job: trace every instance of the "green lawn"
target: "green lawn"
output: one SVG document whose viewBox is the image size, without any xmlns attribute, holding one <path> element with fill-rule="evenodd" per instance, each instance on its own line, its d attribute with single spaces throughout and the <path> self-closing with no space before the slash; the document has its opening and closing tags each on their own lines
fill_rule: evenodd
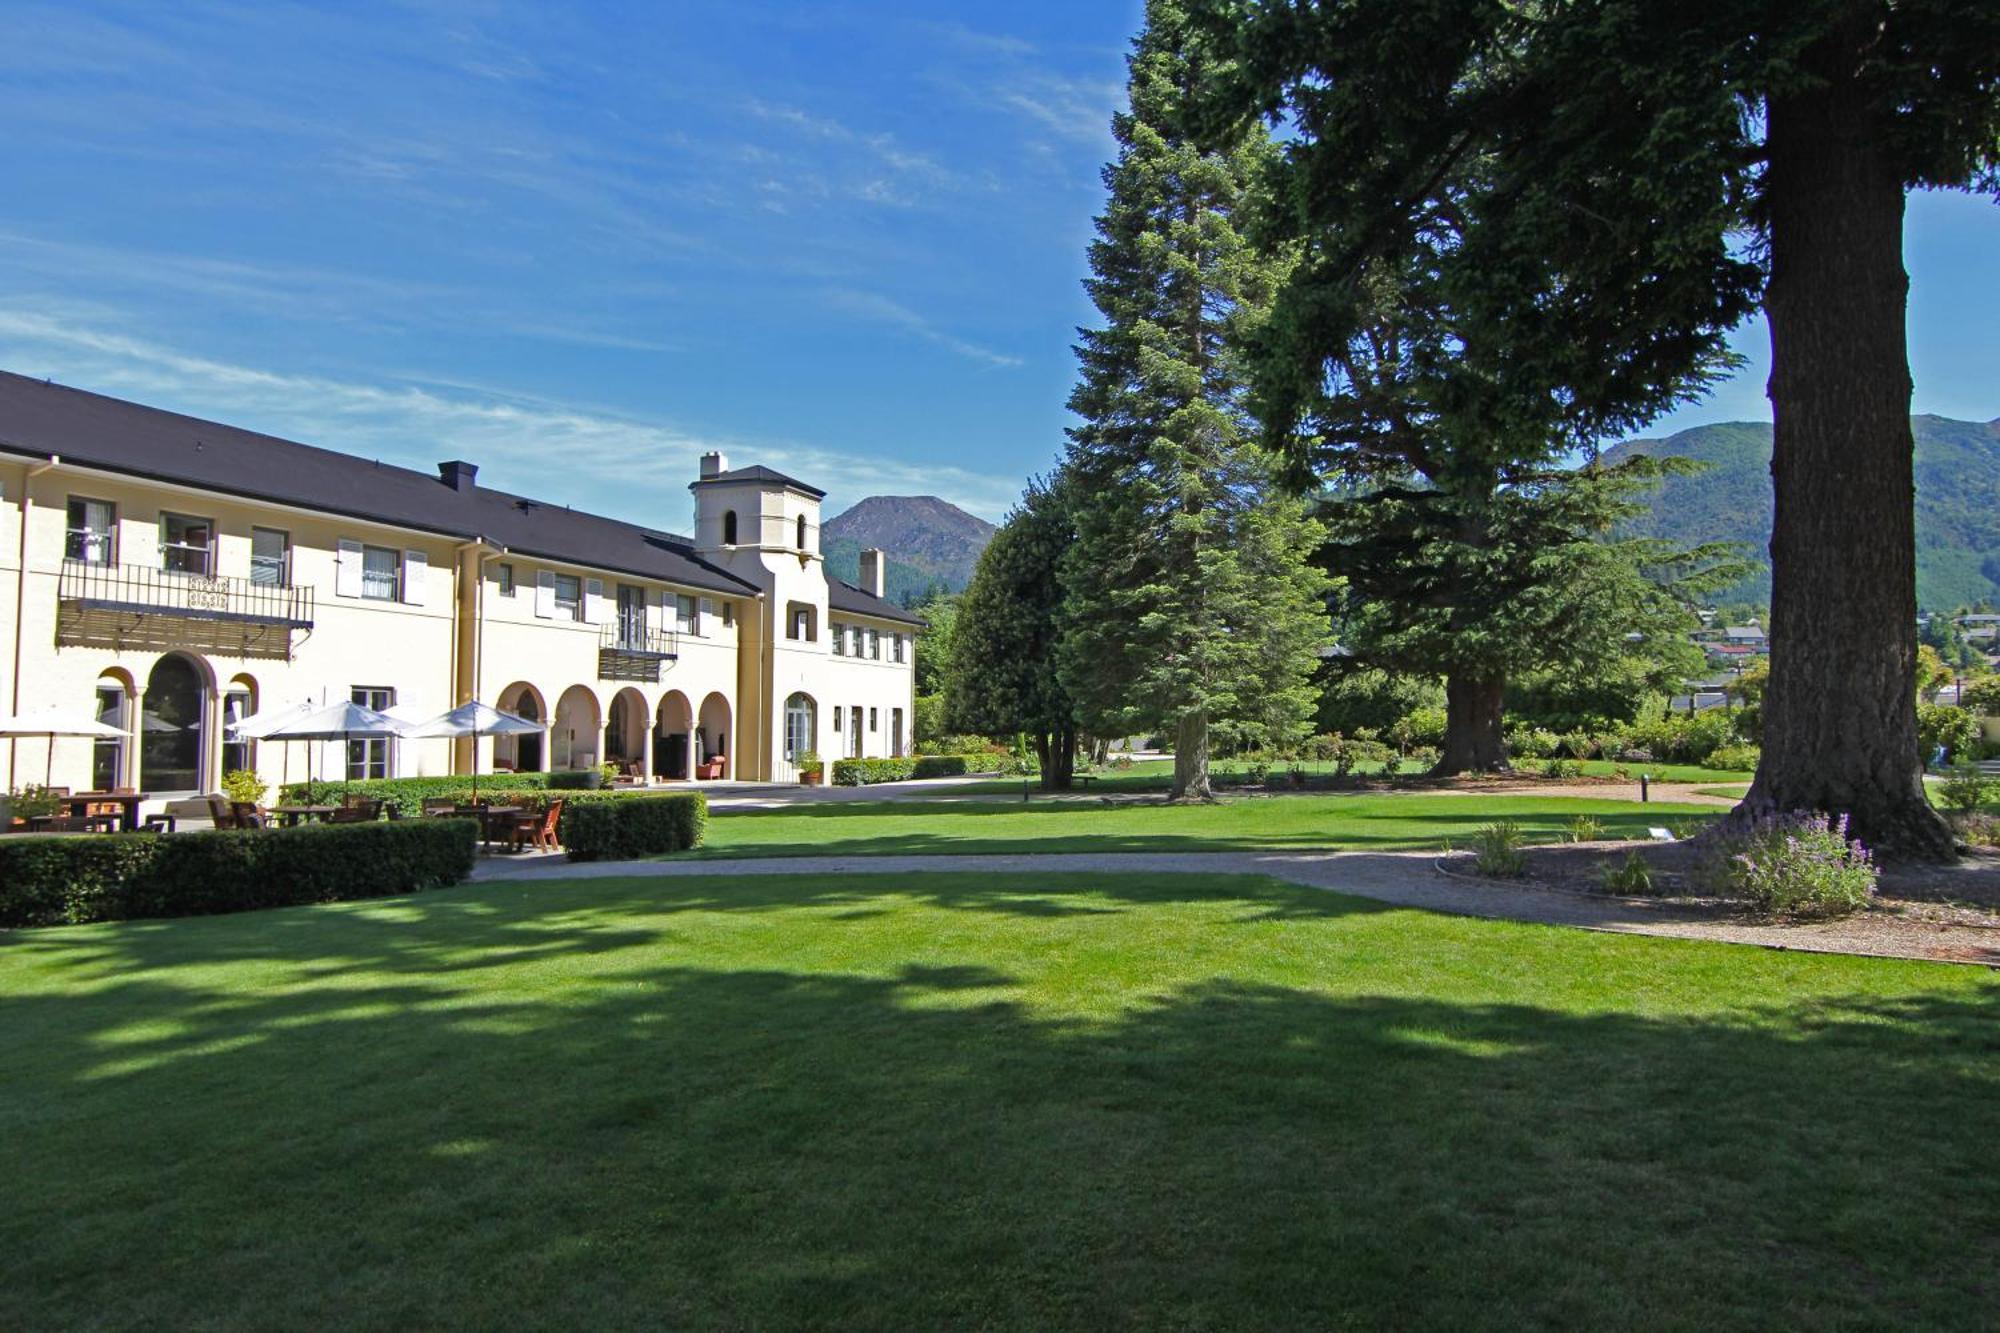
<svg viewBox="0 0 2000 1333">
<path fill-rule="evenodd" d="M 1584 761 L 1584 775 L 1594 777 L 1612 777 L 1623 768 L 1635 789 L 1639 773 L 1649 774 L 1656 782 L 1705 782 L 1741 779 L 1747 782 L 1753 775 L 1680 764 L 1653 764 L 1635 765 L 1602 761 Z M 1129 769 L 1104 769 L 1097 772 L 1087 790 L 1094 792 L 1166 792 L 1171 786 L 1172 760 L 1138 760 Z M 1023 779 L 1017 778 L 994 779 L 954 786 L 951 790 L 963 792 L 1019 793 Z M 1218 760 L 1211 769 L 1220 776 L 1242 773 L 1245 764 L 1234 760 Z M 1545 761 L 1524 759 L 1517 761 L 1526 775 L 1539 775 Z M 1333 765 L 1309 762 L 1302 765 L 1310 774 L 1332 775 Z M 1367 763 L 1356 766 L 1355 772 L 1365 775 L 1379 773 L 1381 764 Z M 1407 767 L 1402 772 L 1406 778 L 1418 771 Z"/>
<path fill-rule="evenodd" d="M 493 884 L 375 903 L 19 933 L 0 946 L 1 1327 L 941 1327 L 1990 1327 L 2000 1266 L 2000 985 L 1988 971 L 1605 935 L 1424 915 L 1250 878 L 885 876 Z"/>
<path fill-rule="evenodd" d="M 1561 841 L 1578 815 L 1590 815 L 1610 837 L 1645 837 L 1646 829 L 1714 818 L 1721 809 L 1695 805 L 1513 795 L 1306 794 L 1228 799 L 1213 805 L 1172 806 L 1050 800 L 1001 802 L 832 801 L 766 811 L 717 811 L 710 819 L 705 846 L 690 856 L 715 857 L 933 853 L 1258 850 L 1329 848 L 1373 850 L 1436 848 L 1448 841 L 1461 845 L 1482 825 L 1503 819 L 1515 820 L 1534 841 Z"/>
</svg>

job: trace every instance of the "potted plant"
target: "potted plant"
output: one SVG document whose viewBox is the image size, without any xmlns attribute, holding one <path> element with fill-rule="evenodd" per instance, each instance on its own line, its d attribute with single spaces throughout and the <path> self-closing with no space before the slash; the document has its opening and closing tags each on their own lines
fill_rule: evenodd
<svg viewBox="0 0 2000 1333">
<path fill-rule="evenodd" d="M 801 780 L 804 785 L 820 785 L 824 777 L 824 767 L 821 757 L 816 751 L 808 750 L 798 755 L 797 764 Z"/>
<path fill-rule="evenodd" d="M 39 817 L 57 814 L 63 809 L 63 799 L 47 786 L 31 785 L 0 797 L 0 827 L 6 827 L 17 821 L 23 823 Z"/>
<path fill-rule="evenodd" d="M 238 769 L 225 772 L 222 781 L 222 789 L 232 804 L 262 805 L 268 786 L 254 771 Z"/>
</svg>

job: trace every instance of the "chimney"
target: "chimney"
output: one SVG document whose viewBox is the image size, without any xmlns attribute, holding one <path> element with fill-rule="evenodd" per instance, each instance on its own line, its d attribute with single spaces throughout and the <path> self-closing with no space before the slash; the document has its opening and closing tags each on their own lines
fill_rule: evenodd
<svg viewBox="0 0 2000 1333">
<path fill-rule="evenodd" d="M 710 451 L 703 454 L 700 459 L 700 475 L 703 479 L 714 478 L 727 470 L 727 461 L 725 456 L 717 451 Z"/>
<path fill-rule="evenodd" d="M 474 488 L 478 469 L 475 464 L 460 460 L 440 462 L 437 466 L 440 478 L 446 485 L 457 491 L 468 491 Z"/>
<path fill-rule="evenodd" d="M 884 597 L 885 577 L 885 554 L 880 548 L 870 548 L 862 551 L 859 557 L 859 577 L 861 586 L 877 598 Z"/>
</svg>

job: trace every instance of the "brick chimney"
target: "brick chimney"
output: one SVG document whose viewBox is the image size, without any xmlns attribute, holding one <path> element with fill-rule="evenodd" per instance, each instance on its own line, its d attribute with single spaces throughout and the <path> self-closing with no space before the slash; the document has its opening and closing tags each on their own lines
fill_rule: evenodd
<svg viewBox="0 0 2000 1333">
<path fill-rule="evenodd" d="M 882 549 L 870 548 L 862 551 L 859 556 L 859 580 L 862 588 L 879 598 L 884 596 L 886 556 Z"/>
<path fill-rule="evenodd" d="M 474 488 L 478 469 L 475 464 L 460 460 L 440 462 L 437 466 L 439 475 L 442 482 L 456 491 L 468 491 Z"/>
<path fill-rule="evenodd" d="M 705 479 L 720 475 L 728 469 L 726 456 L 718 451 L 709 451 L 702 455 L 700 461 L 700 476 Z"/>
</svg>

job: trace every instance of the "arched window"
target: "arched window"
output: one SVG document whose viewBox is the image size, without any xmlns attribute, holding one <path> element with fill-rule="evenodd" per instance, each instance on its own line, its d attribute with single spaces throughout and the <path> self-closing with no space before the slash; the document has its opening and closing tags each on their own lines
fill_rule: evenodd
<svg viewBox="0 0 2000 1333">
<path fill-rule="evenodd" d="M 807 550 L 807 521 L 805 515 L 799 515 L 796 521 L 796 545 L 798 550 L 803 551 Z"/>
<path fill-rule="evenodd" d="M 814 701 L 805 694 L 794 694 L 787 699 L 785 715 L 785 755 L 788 762 L 797 762 L 801 755 L 816 750 L 816 711 Z"/>
<path fill-rule="evenodd" d="M 724 512 L 722 523 L 722 542 L 726 545 L 734 545 L 738 543 L 738 518 L 734 509 Z"/>
<path fill-rule="evenodd" d="M 199 791 L 202 783 L 201 761 L 207 729 L 203 677 L 194 662 L 178 653 L 160 658 L 147 679 L 140 727 L 141 783 L 152 793 Z"/>
</svg>

